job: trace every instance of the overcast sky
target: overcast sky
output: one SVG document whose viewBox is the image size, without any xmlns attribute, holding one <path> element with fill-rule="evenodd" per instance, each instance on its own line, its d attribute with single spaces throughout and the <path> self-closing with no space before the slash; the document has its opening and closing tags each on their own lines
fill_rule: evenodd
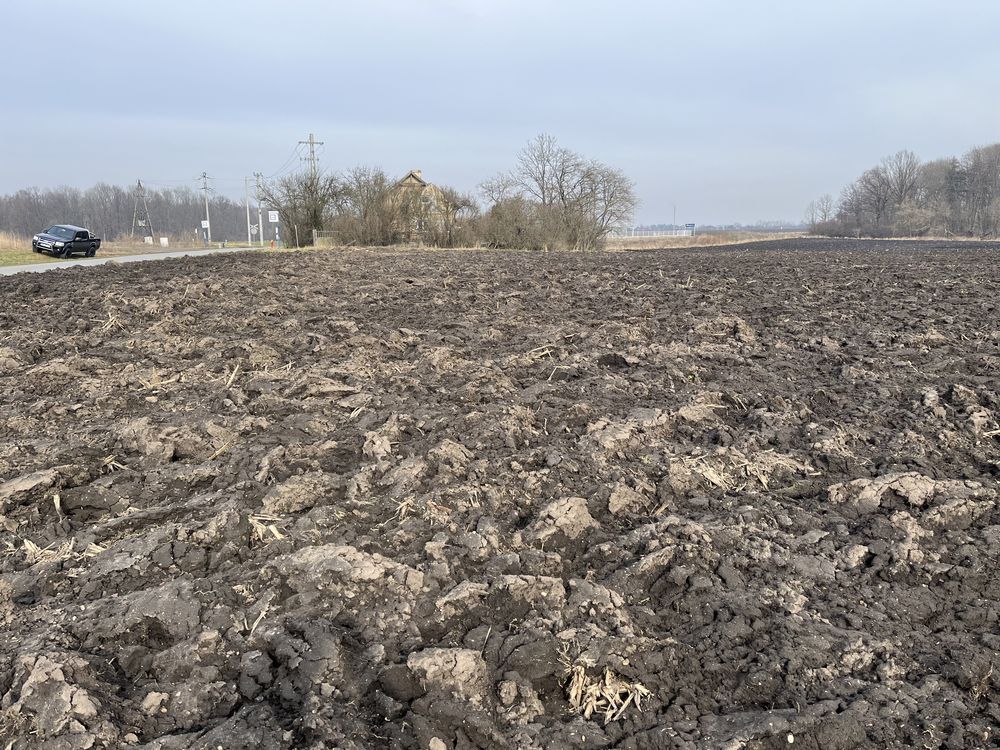
<svg viewBox="0 0 1000 750">
<path fill-rule="evenodd" d="M 712 223 L 801 218 L 809 200 L 840 188 L 885 155 L 907 147 L 924 159 L 960 154 L 973 146 L 1000 141 L 1000 3 L 995 0 L 811 0 L 807 2 L 514 0 L 285 0 L 281 3 L 262 0 L 6 0 L 3 10 L 4 65 L 0 69 L 0 193 L 24 187 L 146 181 L 163 186 L 196 185 L 192 178 L 206 170 L 221 193 L 241 196 L 244 176 L 256 170 L 270 175 L 294 165 L 295 144 L 312 132 L 322 141 L 321 166 L 332 171 L 366 163 L 400 174 L 419 167 L 428 180 L 472 191 L 481 180 L 511 165 L 515 151 L 538 132 L 554 134 L 562 145 L 625 170 L 638 184 L 641 222 L 671 221 L 675 203 L 679 222 Z"/>
</svg>

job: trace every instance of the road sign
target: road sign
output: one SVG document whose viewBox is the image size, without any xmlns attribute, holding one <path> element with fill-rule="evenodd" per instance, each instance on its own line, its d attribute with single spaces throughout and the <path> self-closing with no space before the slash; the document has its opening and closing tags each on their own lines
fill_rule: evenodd
<svg viewBox="0 0 1000 750">
<path fill-rule="evenodd" d="M 252 225 L 251 226 L 251 235 L 253 236 L 257 236 L 258 232 L 258 225 L 254 224 Z"/>
<path fill-rule="evenodd" d="M 685 228 L 689 229 L 693 229 L 695 228 L 695 224 L 693 223 L 687 223 L 685 226 Z"/>
<path fill-rule="evenodd" d="M 268 219 L 270 223 L 274 224 L 279 223 L 279 211 L 268 211 Z"/>
<path fill-rule="evenodd" d="M 202 220 L 201 223 L 201 227 L 204 229 L 208 229 L 210 225 L 209 221 L 207 220 Z"/>
</svg>

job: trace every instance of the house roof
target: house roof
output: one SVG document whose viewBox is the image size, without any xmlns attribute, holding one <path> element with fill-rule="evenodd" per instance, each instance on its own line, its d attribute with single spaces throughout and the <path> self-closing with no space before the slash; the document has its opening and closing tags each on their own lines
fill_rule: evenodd
<svg viewBox="0 0 1000 750">
<path fill-rule="evenodd" d="M 409 182 L 415 182 L 422 186 L 426 186 L 428 183 L 423 179 L 421 170 L 411 170 L 408 174 L 401 179 L 397 184 L 403 184 Z"/>
</svg>

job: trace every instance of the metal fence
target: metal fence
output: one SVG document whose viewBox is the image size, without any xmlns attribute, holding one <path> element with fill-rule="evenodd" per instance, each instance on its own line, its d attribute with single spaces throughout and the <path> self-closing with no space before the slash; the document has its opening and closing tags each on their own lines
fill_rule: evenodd
<svg viewBox="0 0 1000 750">
<path fill-rule="evenodd" d="M 322 230 L 314 230 L 312 232 L 314 246 L 319 247 L 337 247 L 343 245 L 343 237 L 342 233 L 336 231 Z"/>
<path fill-rule="evenodd" d="M 695 236 L 695 231 L 694 227 L 685 227 L 687 228 L 669 229 L 621 229 L 613 230 L 610 236 L 618 238 L 651 237 Z"/>
</svg>

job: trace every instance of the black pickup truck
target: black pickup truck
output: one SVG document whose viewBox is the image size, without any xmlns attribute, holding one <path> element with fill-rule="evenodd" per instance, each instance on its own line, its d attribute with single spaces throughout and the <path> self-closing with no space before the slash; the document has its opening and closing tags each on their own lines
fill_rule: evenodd
<svg viewBox="0 0 1000 750">
<path fill-rule="evenodd" d="M 75 254 L 82 254 L 88 257 L 93 257 L 101 245 L 101 239 L 92 235 L 89 230 L 71 225 L 55 225 L 32 237 L 32 251 L 38 253 L 44 253 L 61 257 L 69 257 Z"/>
</svg>

